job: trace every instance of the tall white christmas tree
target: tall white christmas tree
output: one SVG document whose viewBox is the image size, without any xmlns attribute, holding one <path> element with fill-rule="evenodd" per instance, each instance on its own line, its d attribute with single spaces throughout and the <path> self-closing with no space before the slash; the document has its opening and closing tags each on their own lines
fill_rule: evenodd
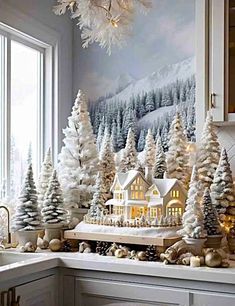
<svg viewBox="0 0 235 306">
<path fill-rule="evenodd" d="M 204 126 L 201 139 L 200 141 L 197 159 L 197 164 L 199 176 L 199 179 L 201 182 L 203 190 L 207 187 L 210 187 L 211 183 L 213 182 L 214 174 L 218 164 L 220 156 L 220 148 L 218 140 L 212 120 L 212 116 L 208 113 Z"/>
<path fill-rule="evenodd" d="M 42 209 L 41 211 L 42 215 L 42 219 L 43 223 L 49 225 L 54 224 L 58 224 L 65 225 L 67 222 L 67 212 L 64 207 L 64 204 L 62 192 L 58 179 L 56 170 L 54 170 L 49 182 L 49 184 L 45 197 Z"/>
<path fill-rule="evenodd" d="M 104 195 L 106 190 L 104 182 L 103 172 L 101 171 L 98 172 L 96 179 L 95 192 L 93 196 L 93 198 L 91 202 L 90 209 L 88 210 L 87 217 L 96 218 L 98 218 L 105 214 L 106 210 L 105 203 L 105 199 Z"/>
<path fill-rule="evenodd" d="M 153 168 L 155 162 L 156 148 L 154 138 L 152 134 L 151 129 L 149 129 L 147 134 L 145 143 L 144 152 L 144 166 L 149 168 Z"/>
<path fill-rule="evenodd" d="M 39 207 L 42 207 L 45 195 L 48 188 L 49 182 L 50 179 L 53 171 L 53 166 L 51 152 L 51 150 L 50 147 L 46 153 L 44 160 L 41 167 L 41 171 L 39 176 L 37 188 L 38 194 L 38 201 Z"/>
<path fill-rule="evenodd" d="M 230 167 L 226 150 L 223 148 L 221 152 L 221 154 L 218 166 L 215 172 L 213 182 L 211 185 L 211 193 L 212 203 L 215 208 L 216 208 L 218 215 L 224 214 L 226 211 L 227 207 L 229 207 L 234 201 L 234 187 L 233 183 L 232 174 Z"/>
<path fill-rule="evenodd" d="M 28 231 L 37 230 L 41 229 L 41 222 L 40 213 L 38 208 L 37 193 L 35 184 L 33 176 L 32 163 L 28 167 L 27 171 L 22 188 L 21 194 L 19 197 L 19 202 L 16 207 L 16 211 L 13 220 L 12 231 Z"/>
<path fill-rule="evenodd" d="M 79 91 L 73 107 L 71 116 L 68 119 L 68 127 L 63 130 L 65 137 L 63 141 L 64 145 L 59 156 L 59 163 L 58 168 L 61 185 L 63 192 L 65 204 L 67 208 L 89 207 L 89 205 L 93 195 L 96 175 L 98 170 L 98 155 L 95 141 L 95 137 L 93 133 L 89 115 L 87 108 L 87 101 L 85 96 L 80 89 Z"/>
<path fill-rule="evenodd" d="M 104 185 L 105 190 L 104 192 L 107 200 L 110 196 L 110 188 L 113 182 L 115 175 L 115 168 L 114 153 L 113 153 L 111 140 L 107 129 L 106 128 L 105 132 L 101 148 L 99 157 L 100 161 L 99 163 L 100 165 L 100 169 L 103 173 Z"/>
<path fill-rule="evenodd" d="M 122 172 L 126 172 L 133 169 L 137 169 L 136 168 L 138 164 L 137 153 L 135 146 L 135 136 L 131 129 L 129 129 L 127 137 L 126 145 L 123 151 L 122 159 L 121 160 L 119 166 L 119 171 Z"/>
<path fill-rule="evenodd" d="M 179 232 L 179 234 L 189 238 L 201 238 L 205 237 L 204 222 L 204 218 L 200 202 L 200 184 L 198 180 L 198 172 L 196 167 L 194 167 L 192 174 L 190 183 L 189 187 L 188 196 L 186 203 L 186 208 L 184 213 L 182 217 L 183 228 Z"/>
<path fill-rule="evenodd" d="M 156 157 L 154 166 L 153 170 L 153 174 L 154 178 L 163 178 L 166 171 L 166 157 L 162 147 L 161 138 L 159 137 L 156 144 Z"/>
<path fill-rule="evenodd" d="M 187 140 L 183 130 L 182 121 L 180 116 L 178 112 L 177 112 L 173 121 L 172 122 L 169 133 L 169 149 L 166 154 L 167 174 L 169 178 L 175 178 L 179 180 L 186 188 L 187 186 L 189 174 L 189 169 L 188 164 L 189 156 L 187 150 Z"/>
</svg>

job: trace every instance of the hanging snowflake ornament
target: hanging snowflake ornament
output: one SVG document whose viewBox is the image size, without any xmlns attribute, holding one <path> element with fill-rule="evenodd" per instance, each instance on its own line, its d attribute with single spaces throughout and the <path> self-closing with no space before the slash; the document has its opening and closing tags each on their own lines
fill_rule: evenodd
<svg viewBox="0 0 235 306">
<path fill-rule="evenodd" d="M 130 35 L 134 17 L 136 13 L 136 8 L 145 13 L 151 6 L 151 0 L 78 0 L 74 1 L 68 0 L 57 0 L 58 5 L 54 6 L 53 10 L 56 15 L 64 15 L 68 9 L 69 10 L 72 18 L 78 20 L 77 24 L 81 31 L 81 37 L 83 41 L 82 48 L 87 48 L 91 43 L 97 42 L 102 48 L 106 48 L 108 54 L 111 54 L 112 47 L 116 46 L 120 48 L 124 46 L 128 37 Z"/>
</svg>

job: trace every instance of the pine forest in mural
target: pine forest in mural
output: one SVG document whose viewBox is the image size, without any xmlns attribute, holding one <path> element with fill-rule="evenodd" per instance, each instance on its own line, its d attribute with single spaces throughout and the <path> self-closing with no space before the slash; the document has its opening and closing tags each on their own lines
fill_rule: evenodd
<svg viewBox="0 0 235 306">
<path fill-rule="evenodd" d="M 139 152 L 144 149 L 146 135 L 149 128 L 156 139 L 160 135 L 165 152 L 168 145 L 168 131 L 174 115 L 177 109 L 181 113 L 188 141 L 195 141 L 195 54 L 194 45 L 195 5 L 194 0 L 155 0 L 153 4 L 153 9 L 145 16 L 137 16 L 134 24 L 133 35 L 123 49 L 114 51 L 110 57 L 104 51 L 95 45 L 86 50 L 81 50 L 80 59 L 80 75 L 79 86 L 88 94 L 89 102 L 89 109 L 94 131 L 97 137 L 98 146 L 100 144 L 106 127 L 111 135 L 114 149 L 117 152 L 124 148 L 129 128 L 135 132 L 136 140 L 136 147 Z"/>
</svg>

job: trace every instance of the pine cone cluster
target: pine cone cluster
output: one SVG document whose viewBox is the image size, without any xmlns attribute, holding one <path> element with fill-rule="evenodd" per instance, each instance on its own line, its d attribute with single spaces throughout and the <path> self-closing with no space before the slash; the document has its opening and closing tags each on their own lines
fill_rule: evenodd
<svg viewBox="0 0 235 306">
<path fill-rule="evenodd" d="M 106 256 L 108 250 L 110 245 L 108 242 L 98 241 L 96 247 L 96 253 L 100 254 L 98 255 Z"/>
<path fill-rule="evenodd" d="M 70 241 L 69 240 L 65 240 L 63 243 L 62 250 L 64 252 L 71 252 L 72 250 L 72 245 Z"/>
<path fill-rule="evenodd" d="M 147 261 L 157 261 L 158 257 L 158 255 L 156 251 L 156 246 L 152 245 L 149 245 L 147 248 L 145 254 L 146 252 L 146 257 Z"/>
</svg>

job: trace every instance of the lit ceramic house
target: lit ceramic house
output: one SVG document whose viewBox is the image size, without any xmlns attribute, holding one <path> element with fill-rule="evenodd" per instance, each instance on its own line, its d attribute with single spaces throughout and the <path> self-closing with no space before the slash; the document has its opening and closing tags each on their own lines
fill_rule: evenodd
<svg viewBox="0 0 235 306">
<path fill-rule="evenodd" d="M 114 197 L 106 202 L 110 215 L 117 216 L 123 215 L 125 219 L 132 219 L 139 218 L 143 215 L 151 219 L 160 218 L 161 216 L 182 215 L 184 211 L 187 192 L 176 179 L 150 179 L 147 180 L 141 172 L 135 170 L 131 170 L 126 173 L 117 173 L 114 180 L 111 190 Z"/>
</svg>

